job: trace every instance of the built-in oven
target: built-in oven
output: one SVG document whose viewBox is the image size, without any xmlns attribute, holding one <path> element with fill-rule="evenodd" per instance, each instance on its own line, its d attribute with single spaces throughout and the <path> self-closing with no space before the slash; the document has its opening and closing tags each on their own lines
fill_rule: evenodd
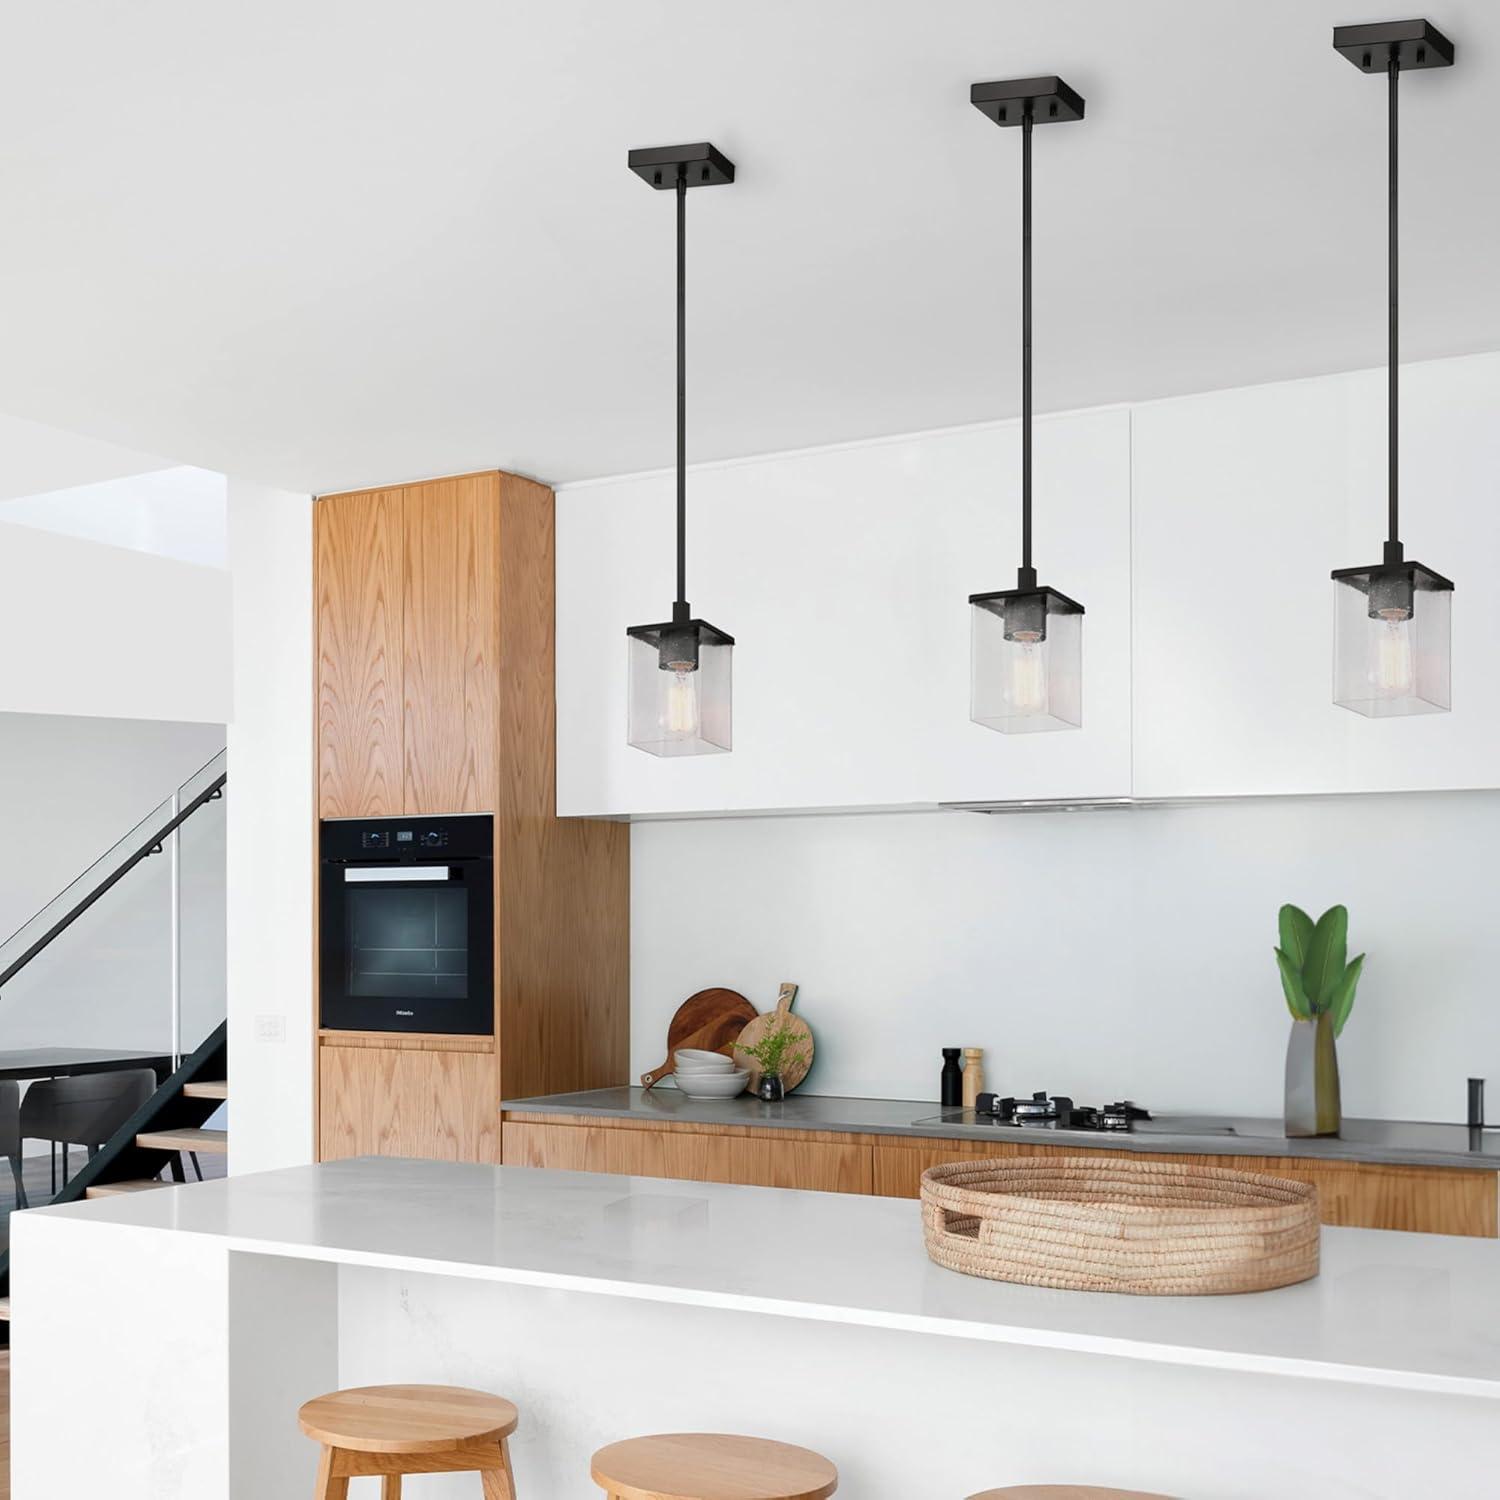
<svg viewBox="0 0 1500 1500">
<path fill-rule="evenodd" d="M 485 1035 L 493 1031 L 494 961 L 493 817 L 475 815 L 323 821 L 320 833 L 320 1020 L 325 1029 Z"/>
</svg>

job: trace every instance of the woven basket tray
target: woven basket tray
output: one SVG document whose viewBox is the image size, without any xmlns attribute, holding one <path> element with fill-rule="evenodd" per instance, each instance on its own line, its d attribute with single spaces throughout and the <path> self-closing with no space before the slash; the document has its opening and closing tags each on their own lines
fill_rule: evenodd
<svg viewBox="0 0 1500 1500">
<path fill-rule="evenodd" d="M 1052 1288 L 1152 1295 L 1205 1295 L 1266 1290 L 1302 1281 L 1318 1274 L 1320 1230 L 1316 1187 L 1298 1181 L 1214 1167 L 1092 1158 L 1049 1157 L 1007 1161 L 968 1161 L 935 1166 L 922 1173 L 921 1190 L 924 1237 L 932 1261 L 965 1274 Z"/>
</svg>

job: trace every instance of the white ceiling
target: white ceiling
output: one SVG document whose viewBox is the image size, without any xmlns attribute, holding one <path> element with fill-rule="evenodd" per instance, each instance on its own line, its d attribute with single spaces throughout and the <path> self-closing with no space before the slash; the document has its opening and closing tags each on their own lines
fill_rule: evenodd
<svg viewBox="0 0 1500 1500">
<path fill-rule="evenodd" d="M 506 0 L 260 0 L 253 5 L 83 0 L 64 6 L 6 1 L 0 106 L 0 409 L 289 487 L 323 490 L 499 464 L 555 481 L 666 465 L 672 453 L 672 204 L 626 171 L 627 147 L 710 138 L 740 165 L 738 184 L 690 198 L 691 456 L 703 459 L 989 419 L 1017 406 L 1018 138 L 991 126 L 966 102 L 971 81 L 1056 71 L 1088 97 L 1088 120 L 1036 136 L 1037 390 L 1040 408 L 1070 407 L 1375 364 L 1383 358 L 1384 89 L 1331 52 L 1331 25 L 1401 14 L 1317 0 Z M 1405 352 L 1412 358 L 1500 347 L 1500 4 L 1448 0 L 1430 17 L 1457 42 L 1459 66 L 1404 82 Z"/>
</svg>

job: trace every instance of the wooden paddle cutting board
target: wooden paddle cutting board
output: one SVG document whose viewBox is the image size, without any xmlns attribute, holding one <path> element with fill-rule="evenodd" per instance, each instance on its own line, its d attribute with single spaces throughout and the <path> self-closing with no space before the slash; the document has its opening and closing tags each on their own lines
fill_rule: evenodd
<svg viewBox="0 0 1500 1500">
<path fill-rule="evenodd" d="M 681 1047 L 720 1052 L 733 1057 L 732 1048 L 748 1022 L 756 1017 L 755 1007 L 742 995 L 730 989 L 716 988 L 698 992 L 679 1005 L 669 1025 L 665 1063 L 641 1076 L 642 1087 L 649 1090 L 654 1084 L 675 1071 L 677 1049 Z"/>
<path fill-rule="evenodd" d="M 755 1017 L 738 1036 L 734 1056 L 738 1066 L 750 1068 L 751 1072 L 746 1091 L 753 1094 L 762 1075 L 757 1064 L 738 1049 L 755 1045 L 769 1033 L 784 1024 L 789 1026 L 795 1038 L 793 1049 L 800 1054 L 800 1060 L 787 1064 L 782 1073 L 783 1089 L 789 1093 L 804 1081 L 813 1062 L 814 1044 L 811 1030 L 802 1018 L 790 1012 L 799 987 L 793 983 L 782 983 L 776 1007 Z"/>
</svg>

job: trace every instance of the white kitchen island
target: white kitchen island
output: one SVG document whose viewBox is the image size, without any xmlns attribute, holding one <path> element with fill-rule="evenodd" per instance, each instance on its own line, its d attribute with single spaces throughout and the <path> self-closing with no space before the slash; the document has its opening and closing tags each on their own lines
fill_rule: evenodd
<svg viewBox="0 0 1500 1500">
<path fill-rule="evenodd" d="M 311 1494 L 315 1452 L 294 1420 L 303 1399 L 336 1386 L 392 1381 L 469 1384 L 508 1395 L 523 1413 L 513 1448 L 520 1500 L 599 1500 L 587 1474 L 592 1449 L 622 1436 L 671 1429 L 742 1430 L 817 1447 L 841 1467 L 841 1495 L 879 1500 L 956 1500 L 986 1486 L 1040 1481 L 1109 1483 L 1202 1500 L 1395 1500 L 1500 1494 L 1500 1241 L 1326 1229 L 1321 1277 L 1297 1287 L 1241 1297 L 1154 1299 L 1058 1292 L 972 1280 L 927 1261 L 912 1201 L 535 1170 L 364 1158 L 16 1214 L 12 1219 L 12 1491 L 17 1500 L 278 1500 Z M 475 1495 L 472 1475 L 409 1480 L 411 1500 Z"/>
</svg>

